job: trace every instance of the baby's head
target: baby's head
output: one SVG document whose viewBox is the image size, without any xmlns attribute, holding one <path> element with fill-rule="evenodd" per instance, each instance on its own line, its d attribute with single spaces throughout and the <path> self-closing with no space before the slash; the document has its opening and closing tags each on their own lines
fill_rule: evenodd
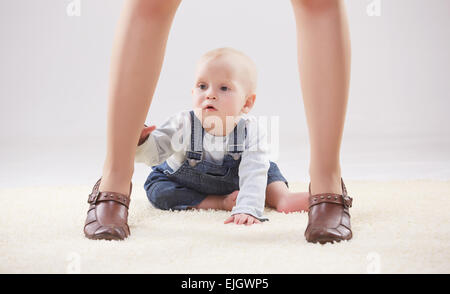
<svg viewBox="0 0 450 294">
<path fill-rule="evenodd" d="M 251 110 L 254 104 L 256 96 L 256 91 L 257 73 L 256 66 L 251 59 L 240 51 L 230 48 L 219 48 L 205 53 L 200 59 L 197 64 L 195 75 L 195 83 L 192 91 L 194 108 L 197 116 L 202 118 L 202 122 L 206 130 L 211 133 L 218 136 L 223 136 L 228 134 L 232 130 L 242 114 L 247 113 Z"/>
</svg>

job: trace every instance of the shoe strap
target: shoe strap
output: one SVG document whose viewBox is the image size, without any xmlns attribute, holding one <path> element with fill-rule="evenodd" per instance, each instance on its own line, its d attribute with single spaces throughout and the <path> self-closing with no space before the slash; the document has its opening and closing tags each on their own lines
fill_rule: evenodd
<svg viewBox="0 0 450 294">
<path fill-rule="evenodd" d="M 91 194 L 89 194 L 88 203 L 91 204 L 95 204 L 102 201 L 114 201 L 123 205 L 129 208 L 129 206 L 131 199 L 130 199 L 132 188 L 132 183 L 130 183 L 130 191 L 129 196 L 127 196 L 123 194 L 115 192 L 99 192 L 99 185 L 100 187 L 101 177 L 94 186 Z"/>
<path fill-rule="evenodd" d="M 334 193 L 321 193 L 313 195 L 311 195 L 311 183 L 309 183 L 309 208 L 310 208 L 315 205 L 322 203 L 332 203 L 342 205 L 346 208 L 348 208 L 352 207 L 352 201 L 353 199 L 347 195 L 347 190 L 343 181 L 341 177 L 341 182 L 342 190 L 343 194 L 342 195 Z"/>
<path fill-rule="evenodd" d="M 114 192 L 100 192 L 96 194 L 90 194 L 89 197 L 88 203 L 93 204 L 95 204 L 102 201 L 113 201 L 121 204 L 127 207 L 128 209 L 130 202 L 130 198 L 122 194 Z"/>
<path fill-rule="evenodd" d="M 322 203 L 332 203 L 342 205 L 346 208 L 348 208 L 352 207 L 352 198 L 348 196 L 341 195 L 332 193 L 325 193 L 321 194 L 317 194 L 309 197 L 309 208 L 310 208 L 315 205 Z"/>
</svg>

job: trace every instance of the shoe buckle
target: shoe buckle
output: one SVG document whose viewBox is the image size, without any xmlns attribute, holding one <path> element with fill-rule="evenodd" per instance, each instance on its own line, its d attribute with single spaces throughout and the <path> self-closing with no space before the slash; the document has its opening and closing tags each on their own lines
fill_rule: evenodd
<svg viewBox="0 0 450 294">
<path fill-rule="evenodd" d="M 88 202 L 89 203 L 94 203 L 94 205 L 100 193 L 98 190 L 94 193 L 92 193 L 89 195 Z"/>
<path fill-rule="evenodd" d="M 346 196 L 344 197 L 343 195 L 343 201 L 344 199 L 343 203 L 345 208 L 351 208 L 352 206 L 352 198 L 348 196 Z"/>
</svg>

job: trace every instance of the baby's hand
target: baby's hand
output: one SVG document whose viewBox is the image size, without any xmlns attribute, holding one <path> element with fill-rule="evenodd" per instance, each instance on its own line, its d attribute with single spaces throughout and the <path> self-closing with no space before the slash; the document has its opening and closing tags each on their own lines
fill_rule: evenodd
<svg viewBox="0 0 450 294">
<path fill-rule="evenodd" d="M 138 146 L 144 143 L 145 141 L 148 137 L 150 133 L 156 129 L 156 127 L 155 125 L 151 126 L 148 126 L 144 125 L 144 129 L 141 132 L 138 144 Z"/>
<path fill-rule="evenodd" d="M 249 225 L 261 223 L 258 219 L 250 215 L 246 214 L 235 214 L 225 220 L 224 224 L 232 223 L 233 222 L 238 225 L 243 224 Z"/>
</svg>

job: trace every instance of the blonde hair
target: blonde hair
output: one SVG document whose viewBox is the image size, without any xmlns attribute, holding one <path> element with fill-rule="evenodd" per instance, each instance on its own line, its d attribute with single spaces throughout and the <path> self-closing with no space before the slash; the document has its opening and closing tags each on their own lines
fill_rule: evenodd
<svg viewBox="0 0 450 294">
<path fill-rule="evenodd" d="M 247 76 L 249 80 L 250 89 L 247 89 L 251 92 L 248 94 L 252 94 L 256 92 L 257 82 L 257 69 L 256 65 L 251 58 L 242 52 L 233 48 L 227 47 L 224 47 L 211 50 L 202 55 L 197 63 L 197 66 L 205 62 L 224 56 L 233 56 L 239 58 L 241 62 L 238 63 L 245 69 Z"/>
</svg>

